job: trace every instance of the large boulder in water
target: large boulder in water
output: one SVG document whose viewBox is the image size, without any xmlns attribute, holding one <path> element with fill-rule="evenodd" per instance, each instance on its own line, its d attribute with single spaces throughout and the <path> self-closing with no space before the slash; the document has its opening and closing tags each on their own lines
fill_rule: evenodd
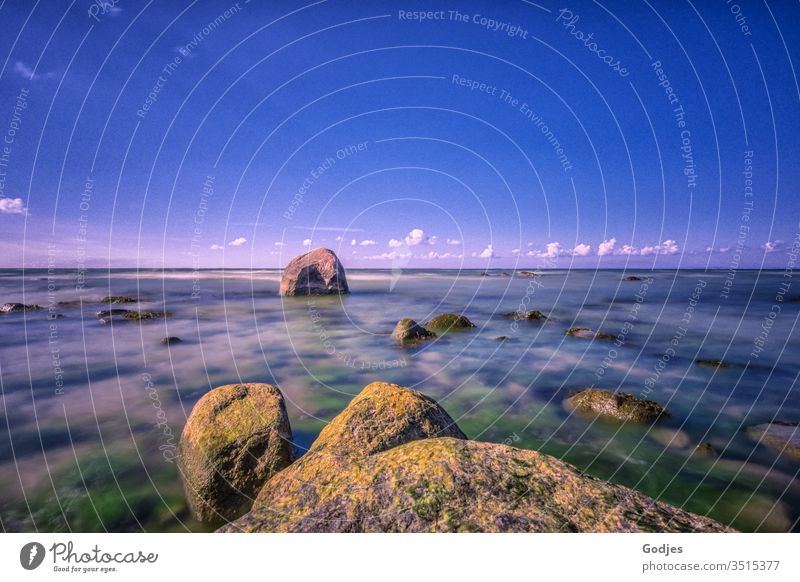
<svg viewBox="0 0 800 582">
<path fill-rule="evenodd" d="M 179 446 L 179 464 L 189 505 L 196 518 L 205 522 L 216 523 L 237 518 L 248 510 L 254 497 L 269 478 L 292 462 L 292 436 L 283 396 L 277 388 L 268 384 L 251 383 L 227 385 L 214 389 L 202 397 L 192 410 L 182 433 Z"/>
<path fill-rule="evenodd" d="M 415 344 L 424 340 L 436 338 L 436 334 L 429 331 L 412 319 L 408 318 L 404 318 L 398 322 L 392 334 L 393 339 L 400 344 Z"/>
<path fill-rule="evenodd" d="M 325 248 L 318 248 L 292 259 L 283 271 L 280 287 L 280 294 L 284 296 L 346 294 L 349 290 L 344 269 L 333 251 Z"/>
<path fill-rule="evenodd" d="M 436 402 L 416 392 L 392 384 L 374 383 L 369 386 L 325 429 L 306 455 L 270 479 L 260 492 L 249 513 L 220 529 L 229 532 L 430 532 L 461 531 L 492 532 L 588 532 L 633 531 L 652 532 L 729 531 L 724 525 L 653 499 L 631 489 L 591 477 L 555 458 L 531 450 L 465 440 L 455 423 Z"/>
</svg>

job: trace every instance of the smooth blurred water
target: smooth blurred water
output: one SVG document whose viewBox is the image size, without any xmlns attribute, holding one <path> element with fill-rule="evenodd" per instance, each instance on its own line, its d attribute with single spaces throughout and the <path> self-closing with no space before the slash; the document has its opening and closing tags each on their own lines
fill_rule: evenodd
<svg viewBox="0 0 800 582">
<path fill-rule="evenodd" d="M 534 279 L 491 270 L 488 277 L 477 271 L 349 271 L 350 296 L 282 299 L 277 295 L 280 271 L 89 271 L 84 289 L 77 289 L 74 272 L 0 270 L 0 302 L 39 303 L 83 299 L 82 305 L 55 308 L 63 317 L 50 320 L 48 310 L 0 316 L 0 517 L 4 530 L 149 531 L 204 529 L 187 514 L 173 457 L 178 435 L 194 402 L 212 387 L 240 381 L 271 382 L 285 393 L 296 444 L 300 450 L 368 383 L 380 379 L 415 388 L 438 399 L 471 438 L 536 449 L 562 458 L 593 475 L 609 479 L 747 531 L 796 531 L 800 508 L 799 464 L 752 440 L 742 428 L 774 419 L 800 421 L 800 403 L 795 385 L 799 371 L 797 322 L 800 305 L 789 292 L 778 302 L 784 272 L 738 271 L 728 299 L 721 294 L 727 272 L 682 270 L 634 273 L 653 281 L 624 281 L 620 271 L 546 271 Z M 594 422 L 567 412 L 562 402 L 572 391 L 591 386 L 624 390 L 666 404 L 673 417 L 653 427 Z M 477 326 L 410 349 L 395 345 L 389 335 L 398 319 L 409 316 L 421 323 L 442 312 L 465 313 Z M 105 325 L 96 320 L 100 297 L 111 294 L 139 296 L 141 304 L 112 306 L 170 311 L 166 320 Z M 577 339 L 563 333 L 574 325 L 624 335 L 624 342 Z M 548 322 L 513 322 L 500 314 L 523 307 L 545 312 Z M 774 305 L 779 305 L 759 357 L 753 357 L 754 342 Z M 708 441 L 722 454 L 716 460 L 691 455 L 692 449 Z M 695 365 L 697 358 L 723 359 L 735 364 L 726 370 Z M 167 347 L 159 342 L 165 336 L 179 336 L 184 342 Z M 63 372 L 63 390 L 56 384 L 57 365 Z"/>
</svg>

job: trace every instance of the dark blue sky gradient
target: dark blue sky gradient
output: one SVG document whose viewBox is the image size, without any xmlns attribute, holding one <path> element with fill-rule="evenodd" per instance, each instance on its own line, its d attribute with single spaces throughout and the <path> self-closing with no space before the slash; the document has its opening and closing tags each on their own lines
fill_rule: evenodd
<svg viewBox="0 0 800 582">
<path fill-rule="evenodd" d="M 800 94 L 793 65 L 799 62 L 800 7 L 794 2 L 538 2 L 239 2 L 120 2 L 91 18 L 91 2 L 5 2 L 0 9 L 0 131 L 5 136 L 16 118 L 19 127 L 10 146 L 0 213 L 0 264 L 11 267 L 47 265 L 74 269 L 84 251 L 87 266 L 276 267 L 309 244 L 334 248 L 348 267 L 594 267 L 676 267 L 785 266 L 799 227 Z M 622 77 L 572 33 L 586 33 L 629 73 Z M 444 10 L 444 19 L 422 22 L 400 19 L 400 11 Z M 485 28 L 475 14 L 520 28 L 516 37 Z M 659 60 L 678 101 L 671 105 L 652 64 Z M 496 87 L 494 94 L 454 84 L 454 75 Z M 744 196 L 746 151 L 752 151 L 753 196 Z M 14 103 L 25 89 L 27 107 L 15 118 Z M 161 85 L 149 110 L 138 115 L 152 90 Z M 739 6 L 748 28 L 743 31 L 731 7 Z M 524 115 L 523 103 L 551 133 Z M 679 127 L 674 109 L 683 106 L 685 127 Z M 450 19 L 450 9 L 467 15 L 467 22 Z M 692 186 L 684 171 L 690 164 L 697 174 Z M 88 178 L 93 184 L 90 200 L 82 196 Z M 683 156 L 682 145 L 691 147 L 691 163 Z M 202 193 L 210 175 L 214 193 Z M 311 172 L 333 158 L 317 177 Z M 503 100 L 503 90 L 519 101 Z"/>
</svg>

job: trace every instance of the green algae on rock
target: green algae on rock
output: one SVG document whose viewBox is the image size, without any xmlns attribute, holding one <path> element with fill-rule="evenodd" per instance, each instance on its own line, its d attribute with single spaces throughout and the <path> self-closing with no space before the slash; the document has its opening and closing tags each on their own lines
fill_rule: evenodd
<svg viewBox="0 0 800 582">
<path fill-rule="evenodd" d="M 135 303 L 139 301 L 135 298 L 126 296 L 106 296 L 101 299 L 99 303 L 120 304 Z"/>
<path fill-rule="evenodd" d="M 473 328 L 476 327 L 474 323 L 469 320 L 466 316 L 458 314 L 449 313 L 445 313 L 432 318 L 429 322 L 425 324 L 425 328 L 433 330 L 440 333 L 444 333 L 453 330 Z"/>
<path fill-rule="evenodd" d="M 198 520 L 213 523 L 234 519 L 249 509 L 252 500 L 266 481 L 273 475 L 290 464 L 292 460 L 292 435 L 283 397 L 279 390 L 271 384 L 228 384 L 205 394 L 193 408 L 182 433 L 179 445 L 179 466 L 190 508 Z"/>
<path fill-rule="evenodd" d="M 428 339 L 432 339 L 436 337 L 435 333 L 431 332 L 420 325 L 415 320 L 408 318 L 403 318 L 396 325 L 392 334 L 393 339 L 399 343 L 404 344 L 414 344 Z"/>
<path fill-rule="evenodd" d="M 271 478 L 262 488 L 249 513 L 217 530 L 224 532 L 714 532 L 733 531 L 712 520 L 650 498 L 634 490 L 590 477 L 554 457 L 505 445 L 466 441 L 457 426 L 436 402 L 410 389 L 379 382 L 368 385 L 322 432 L 308 454 Z"/>
<path fill-rule="evenodd" d="M 618 421 L 647 423 L 655 421 L 662 417 L 669 416 L 669 412 L 659 404 L 653 401 L 642 399 L 631 394 L 623 392 L 612 392 L 596 389 L 586 389 L 565 400 L 567 408 L 585 414 L 591 414 Z"/>
</svg>

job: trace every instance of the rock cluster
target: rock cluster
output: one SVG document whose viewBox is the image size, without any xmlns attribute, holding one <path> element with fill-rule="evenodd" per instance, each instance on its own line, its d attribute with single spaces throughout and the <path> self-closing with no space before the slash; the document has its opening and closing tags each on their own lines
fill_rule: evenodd
<svg viewBox="0 0 800 582">
<path fill-rule="evenodd" d="M 718 522 L 649 498 L 634 490 L 590 477 L 558 459 L 537 452 L 504 445 L 469 441 L 442 407 L 421 393 L 396 385 L 378 382 L 369 385 L 324 429 L 305 455 L 264 481 L 250 511 L 218 530 L 228 532 L 573 532 L 641 531 L 646 532 L 730 531 Z M 204 433 L 204 424 L 212 421 L 208 412 L 193 414 L 192 428 L 182 436 L 181 451 L 185 455 L 184 439 Z M 248 430 L 226 423 L 225 435 L 245 443 Z M 237 471 L 227 471 L 227 480 L 239 478 Z M 204 410 L 215 410 L 220 404 L 204 405 Z"/>
<path fill-rule="evenodd" d="M 624 422 L 635 422 L 648 423 L 669 416 L 669 412 L 659 404 L 653 401 L 642 399 L 631 394 L 623 392 L 612 392 L 592 388 L 581 391 L 565 401 L 567 408 L 581 413 L 595 415 L 607 419 Z"/>
<path fill-rule="evenodd" d="M 412 319 L 408 318 L 404 318 L 398 322 L 392 334 L 395 341 L 402 344 L 414 344 L 429 339 L 435 338 L 436 334 L 428 330 Z"/>
</svg>

